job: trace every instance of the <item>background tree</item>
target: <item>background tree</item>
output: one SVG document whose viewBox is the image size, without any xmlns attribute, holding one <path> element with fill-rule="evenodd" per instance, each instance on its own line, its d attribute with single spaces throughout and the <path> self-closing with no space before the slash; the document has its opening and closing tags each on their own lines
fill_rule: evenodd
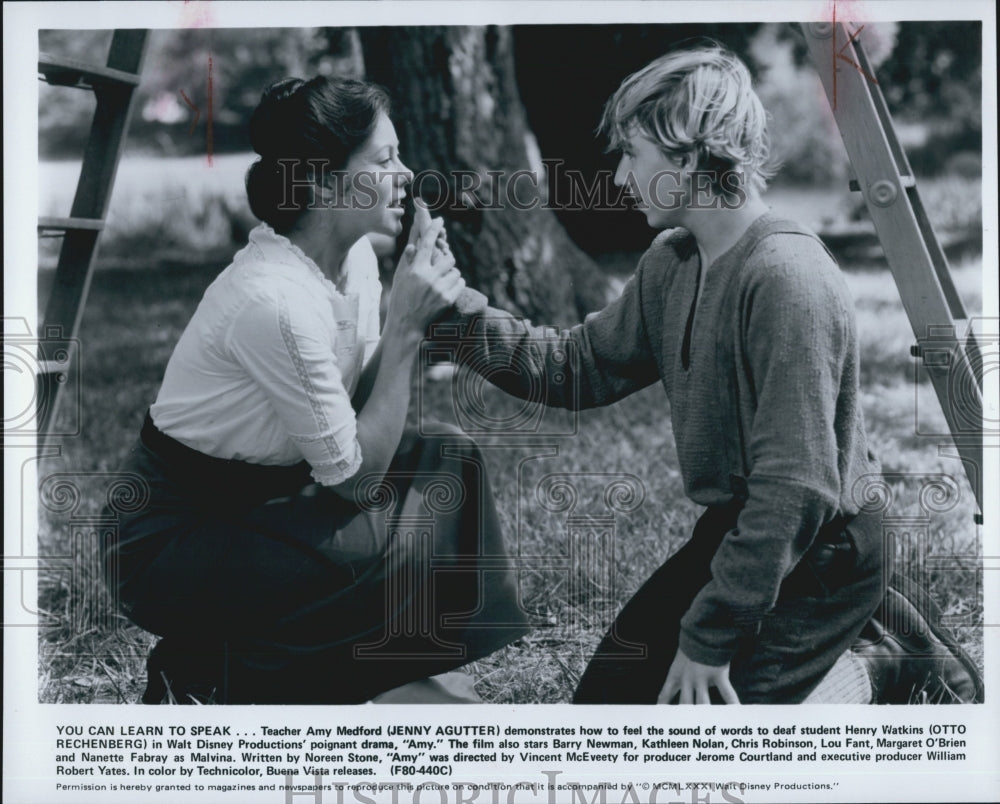
<svg viewBox="0 0 1000 804">
<path fill-rule="evenodd" d="M 711 37 L 747 60 L 770 116 L 775 156 L 784 163 L 774 188 L 796 182 L 804 188 L 844 187 L 847 159 L 814 66 L 808 62 L 798 26 L 773 24 L 676 24 L 672 25 L 556 25 L 489 28 L 368 28 L 361 34 L 354 28 L 187 29 L 153 31 L 127 147 L 127 157 L 204 155 L 208 149 L 209 61 L 211 57 L 211 150 L 216 154 L 247 152 L 246 121 L 268 83 L 288 75 L 364 75 L 366 56 L 369 76 L 390 88 L 408 163 L 418 171 L 436 170 L 452 179 L 441 186 L 426 180 L 418 189 L 432 201 L 448 204 L 449 229 L 467 279 L 487 291 L 497 305 L 555 323 L 568 323 L 604 304 L 605 281 L 581 251 L 605 264 L 607 271 L 625 273 L 654 236 L 643 218 L 622 202 L 611 181 L 617 155 L 604 153 L 605 141 L 594 132 L 604 103 L 625 76 L 674 46 Z M 941 22 L 868 25 L 864 37 L 912 164 L 921 177 L 942 173 L 978 180 L 981 175 L 981 22 Z M 152 242 L 202 255 L 208 242 L 223 252 L 239 246 L 253 222 L 237 178 L 203 203 L 205 215 L 151 215 L 152 237 L 142 229 L 140 209 L 160 210 L 154 185 L 143 186 L 150 203 L 115 212 L 135 232 L 131 242 Z M 43 160 L 80 156 L 93 110 L 93 94 L 39 85 L 39 153 Z M 40 31 L 39 49 L 78 58 L 100 60 L 107 51 L 111 31 Z M 960 221 L 980 220 L 966 209 L 979 198 L 956 190 Z M 482 185 L 476 197 L 455 184 L 455 171 Z M 513 210 L 507 195 L 526 205 L 538 204 L 546 209 Z M 850 216 L 863 215 L 863 206 L 844 205 Z M 102 253 L 110 253 L 114 232 L 108 231 Z M 122 254 L 136 250 L 119 237 Z M 830 201 L 830 219 L 843 213 Z M 536 187 L 523 171 L 539 176 Z M 186 184 L 181 194 L 198 194 Z"/>
<path fill-rule="evenodd" d="M 982 175 L 982 23 L 978 21 L 941 21 L 932 24 L 900 23 L 895 47 L 880 69 L 880 77 L 890 111 L 900 119 L 925 126 L 927 138 L 908 154 L 914 170 L 925 175 L 959 171 L 971 177 Z"/>
<path fill-rule="evenodd" d="M 539 158 L 518 91 L 511 28 L 502 27 L 430 27 L 370 28 L 360 31 L 367 77 L 389 88 L 404 160 L 417 171 L 437 171 L 419 182 L 415 189 L 446 218 L 451 246 L 469 282 L 484 291 L 495 305 L 546 323 L 567 324 L 606 304 L 607 279 L 567 234 L 551 209 L 546 208 L 547 190 L 543 182 Z"/>
<path fill-rule="evenodd" d="M 130 150 L 165 156 L 203 153 L 206 146 L 206 128 L 211 114 L 213 151 L 220 153 L 250 150 L 245 126 L 265 87 L 284 76 L 351 71 L 349 29 L 281 28 L 223 29 L 193 28 L 168 31 L 152 30 L 127 145 Z M 41 84 L 39 99 L 39 148 L 43 158 L 80 155 L 93 111 L 93 97 L 88 94 Z M 112 32 L 108 31 L 51 31 L 40 31 L 40 50 L 88 61 L 104 62 Z"/>
</svg>

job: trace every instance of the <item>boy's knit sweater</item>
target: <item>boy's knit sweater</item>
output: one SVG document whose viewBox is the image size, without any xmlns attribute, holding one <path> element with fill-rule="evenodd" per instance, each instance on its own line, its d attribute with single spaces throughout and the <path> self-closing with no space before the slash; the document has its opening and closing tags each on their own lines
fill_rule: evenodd
<svg viewBox="0 0 1000 804">
<path fill-rule="evenodd" d="M 695 597 L 681 624 L 680 647 L 693 661 L 718 666 L 732 659 L 743 636 L 752 635 L 778 598 L 780 584 L 810 546 L 820 527 L 836 516 L 857 514 L 865 480 L 879 471 L 869 452 L 858 397 L 858 352 L 852 300 L 835 263 L 812 234 L 768 213 L 757 219 L 731 249 L 717 259 L 706 272 L 687 344 L 684 339 L 698 289 L 700 259 L 692 236 L 680 229 L 657 236 L 618 299 L 571 330 L 555 333 L 491 308 L 482 315 L 462 315 L 461 362 L 486 373 L 507 392 L 528 398 L 545 381 L 548 404 L 582 409 L 611 403 L 659 380 L 665 389 L 686 493 L 697 503 L 708 506 L 744 500 L 736 528 L 725 537 L 712 562 L 712 579 Z M 561 373 L 563 382 L 545 380 Z"/>
</svg>

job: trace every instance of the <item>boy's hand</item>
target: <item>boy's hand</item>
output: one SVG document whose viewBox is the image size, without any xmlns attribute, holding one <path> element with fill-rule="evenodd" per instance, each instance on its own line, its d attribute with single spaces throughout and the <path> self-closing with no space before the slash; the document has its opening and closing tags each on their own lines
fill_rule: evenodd
<svg viewBox="0 0 1000 804">
<path fill-rule="evenodd" d="M 726 704 L 740 704 L 739 699 L 729 680 L 730 665 L 714 666 L 697 663 L 692 660 L 678 648 L 676 655 L 668 672 L 665 683 L 659 695 L 657 704 L 669 704 L 679 694 L 679 704 L 710 704 L 709 690 L 715 686 Z"/>
</svg>

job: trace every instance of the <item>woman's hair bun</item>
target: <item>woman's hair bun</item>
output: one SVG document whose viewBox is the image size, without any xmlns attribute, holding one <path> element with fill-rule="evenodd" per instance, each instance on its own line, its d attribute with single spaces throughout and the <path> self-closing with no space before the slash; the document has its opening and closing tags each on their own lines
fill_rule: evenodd
<svg viewBox="0 0 1000 804">
<path fill-rule="evenodd" d="M 260 102 L 251 117 L 249 125 L 249 138 L 251 146 L 255 152 L 265 157 L 279 155 L 288 149 L 291 144 L 288 140 L 288 121 L 290 114 L 293 120 L 301 115 L 294 114 L 296 93 L 307 83 L 301 78 L 289 77 L 274 83 L 265 90 Z"/>
<path fill-rule="evenodd" d="M 262 157 L 248 171 L 246 181 L 248 200 L 255 215 L 281 233 L 288 231 L 309 204 L 310 188 L 302 183 L 303 169 L 319 174 L 316 162 L 322 162 L 327 170 L 341 170 L 346 164 L 351 154 L 369 138 L 381 115 L 389 112 L 389 99 L 384 90 L 376 85 L 354 79 L 318 76 L 307 81 L 297 78 L 284 78 L 266 89 L 249 122 L 249 138 L 252 149 Z"/>
</svg>

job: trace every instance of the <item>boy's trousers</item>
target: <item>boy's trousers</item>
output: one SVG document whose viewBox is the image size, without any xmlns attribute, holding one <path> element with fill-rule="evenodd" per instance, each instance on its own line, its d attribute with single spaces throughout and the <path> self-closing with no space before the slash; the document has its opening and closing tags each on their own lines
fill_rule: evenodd
<svg viewBox="0 0 1000 804">
<path fill-rule="evenodd" d="M 885 579 L 880 517 L 862 512 L 852 518 L 837 518 L 822 529 L 810 549 L 783 582 L 775 606 L 752 632 L 746 634 L 730 664 L 730 680 L 742 703 L 797 703 L 805 699 L 843 653 L 848 650 L 882 600 Z M 574 703 L 655 703 L 677 651 L 680 621 L 698 592 L 711 578 L 710 563 L 726 532 L 735 527 L 740 505 L 707 508 L 695 525 L 691 539 L 652 574 L 621 611 L 587 667 L 574 696 Z M 722 701 L 713 690 L 713 701 Z"/>
</svg>

